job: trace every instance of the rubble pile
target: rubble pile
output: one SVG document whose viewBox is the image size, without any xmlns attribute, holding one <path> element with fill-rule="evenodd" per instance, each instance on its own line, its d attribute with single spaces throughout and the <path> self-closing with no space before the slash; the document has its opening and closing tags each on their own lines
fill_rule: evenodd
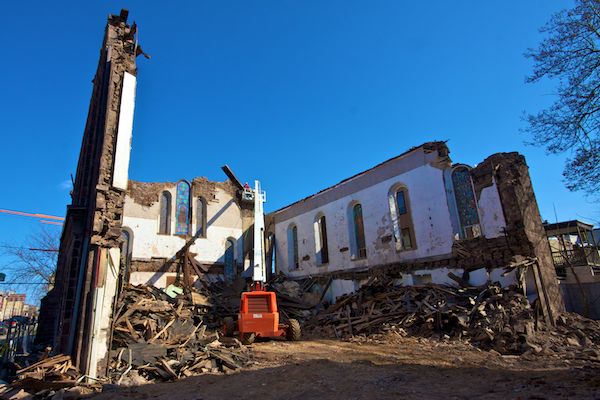
<svg viewBox="0 0 600 400">
<path fill-rule="evenodd" d="M 250 362 L 250 355 L 246 348 L 237 339 L 221 337 L 217 329 L 221 327 L 220 315 L 215 311 L 225 306 L 216 304 L 217 296 L 192 291 L 191 296 L 177 296 L 172 298 L 164 292 L 153 287 L 141 286 L 128 286 L 123 292 L 120 306 L 114 321 L 112 347 L 108 375 L 115 384 L 139 384 L 157 380 L 171 380 L 206 372 L 226 372 L 243 367 Z"/>
<path fill-rule="evenodd" d="M 276 293 L 278 307 L 282 320 L 286 321 L 292 318 L 297 320 L 303 323 L 312 317 L 319 310 L 323 299 L 323 295 L 331 282 L 330 278 L 325 285 L 324 289 L 318 286 L 319 280 L 316 278 L 307 278 L 299 280 L 290 280 L 284 276 L 277 276 L 269 283 L 269 287 Z"/>
<path fill-rule="evenodd" d="M 61 354 L 51 357 L 45 356 L 35 363 L 16 371 L 16 379 L 11 383 L 7 385 L 0 385 L 0 398 L 5 399 L 9 399 L 34 398 L 39 399 L 52 398 L 58 394 L 68 393 L 79 396 L 91 393 L 99 389 L 98 385 L 82 383 L 83 378 L 79 371 L 73 366 L 70 356 Z"/>
<path fill-rule="evenodd" d="M 442 336 L 466 339 L 479 347 L 492 349 L 505 354 L 519 354 L 526 350 L 526 338 L 534 333 L 537 321 L 534 310 L 528 302 L 525 296 L 514 287 L 504 288 L 495 285 L 461 288 L 431 285 L 417 286 L 396 286 L 389 282 L 375 281 L 354 293 L 338 298 L 336 303 L 314 317 L 308 324 L 308 329 L 315 333 L 332 337 L 348 337 L 354 335 L 376 333 L 391 329 L 404 331 L 408 334 L 427 337 L 432 336 Z"/>
</svg>

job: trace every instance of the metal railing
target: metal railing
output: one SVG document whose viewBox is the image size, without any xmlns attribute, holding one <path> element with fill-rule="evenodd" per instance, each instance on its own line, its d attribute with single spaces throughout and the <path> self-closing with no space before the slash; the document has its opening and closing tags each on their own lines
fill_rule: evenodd
<svg viewBox="0 0 600 400">
<path fill-rule="evenodd" d="M 31 351 L 37 328 L 37 320 L 24 317 L 14 317 L 7 321 L 7 328 L 6 337 L 0 348 L 2 363 L 13 362 L 16 356 L 21 355 L 26 355 Z"/>
<path fill-rule="evenodd" d="M 600 266 L 600 256 L 597 249 L 592 247 L 586 248 L 577 248 L 570 250 L 556 251 L 552 252 L 553 261 L 556 268 L 571 266 L 579 266 L 596 265 Z"/>
</svg>

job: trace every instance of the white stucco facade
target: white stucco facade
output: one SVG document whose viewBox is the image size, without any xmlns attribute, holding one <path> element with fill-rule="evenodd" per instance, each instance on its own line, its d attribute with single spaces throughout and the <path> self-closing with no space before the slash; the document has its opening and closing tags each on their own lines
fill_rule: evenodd
<svg viewBox="0 0 600 400">
<path fill-rule="evenodd" d="M 450 253 L 453 240 L 453 233 L 445 193 L 442 170 L 427 164 L 336 200 L 332 202 L 289 219 L 275 224 L 276 249 L 278 270 L 293 276 L 323 273 L 343 269 L 349 269 L 442 255 Z M 397 252 L 394 239 L 384 243 L 381 238 L 393 236 L 393 229 L 388 196 L 390 189 L 399 184 L 407 187 L 413 222 L 416 248 Z M 357 202 L 362 205 L 367 258 L 358 259 L 351 250 L 351 230 L 349 226 L 349 207 Z M 329 263 L 322 265 L 317 265 L 315 252 L 316 246 L 314 228 L 314 221 L 319 214 L 325 215 L 327 219 L 327 227 Z M 299 269 L 290 269 L 287 230 L 292 223 L 298 230 Z"/>
<path fill-rule="evenodd" d="M 502 236 L 506 225 L 499 194 L 497 188 L 496 182 L 494 180 L 492 185 L 482 189 L 478 202 L 480 221 L 483 235 L 487 238 L 492 238 Z"/>
<path fill-rule="evenodd" d="M 161 213 L 160 194 L 166 191 L 170 193 L 173 200 L 176 196 L 176 185 L 166 185 L 157 192 L 156 200 L 149 205 L 144 205 L 137 202 L 134 197 L 128 194 L 125 200 L 123 222 L 123 228 L 130 233 L 130 257 L 133 265 L 137 261 L 160 260 L 171 260 L 176 254 L 199 229 L 199 222 L 196 217 L 199 214 L 197 196 L 190 195 L 191 214 L 190 221 L 190 236 L 174 235 L 176 221 L 175 202 L 170 203 L 170 228 L 168 234 L 159 233 Z M 229 241 L 233 243 L 233 259 L 236 264 L 240 264 L 243 252 L 243 224 L 242 211 L 232 195 L 227 191 L 217 187 L 210 198 L 203 198 L 206 204 L 205 233 L 195 239 L 189 250 L 199 263 L 211 265 L 225 263 L 225 252 Z M 128 281 L 134 284 L 152 284 L 158 287 L 166 287 L 166 276 L 175 275 L 171 272 L 137 271 L 133 268 Z"/>
<path fill-rule="evenodd" d="M 295 278 L 334 273 L 365 270 L 373 267 L 403 263 L 447 259 L 451 255 L 455 241 L 464 238 L 467 233 L 461 220 L 465 220 L 465 203 L 472 207 L 470 216 L 477 219 L 476 224 L 469 224 L 468 234 L 489 239 L 503 236 L 506 224 L 496 183 L 481 188 L 477 193 L 471 181 L 461 187 L 463 196 L 466 188 L 472 202 L 459 201 L 452 179 L 453 170 L 470 168 L 460 163 L 456 168 L 444 152 L 437 153 L 417 148 L 294 204 L 272 213 L 275 239 L 277 271 Z M 457 285 L 447 274 L 462 276 L 463 269 L 442 266 L 438 268 L 408 271 L 400 281 L 405 285 L 429 283 Z M 394 216 L 399 219 L 392 194 L 403 188 L 412 230 L 412 249 L 402 249 Z M 354 204 L 361 204 L 365 240 L 366 256 L 358 257 L 355 250 L 354 222 L 351 210 Z M 499 281 L 503 284 L 515 283 L 514 275 L 501 276 L 503 271 L 482 269 L 471 272 L 470 280 L 475 284 L 488 280 Z M 331 299 L 360 287 L 360 282 L 337 277 L 332 283 L 327 297 Z M 322 264 L 319 252 L 322 242 L 316 222 L 322 216 L 326 217 L 328 262 Z M 295 232 L 297 256 L 294 247 L 294 234 L 290 234 L 292 226 Z"/>
</svg>

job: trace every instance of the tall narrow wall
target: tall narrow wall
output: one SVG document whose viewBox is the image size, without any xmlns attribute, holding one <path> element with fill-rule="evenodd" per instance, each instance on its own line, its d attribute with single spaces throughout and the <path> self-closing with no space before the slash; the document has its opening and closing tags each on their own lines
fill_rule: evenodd
<svg viewBox="0 0 600 400">
<path fill-rule="evenodd" d="M 82 372 L 94 376 L 96 372 L 96 361 L 102 357 L 94 348 L 106 336 L 105 331 L 109 328 L 113 301 L 116 290 L 116 277 L 119 271 L 119 250 L 124 199 L 127 181 L 136 79 L 136 55 L 135 28 L 127 24 L 127 10 L 122 10 L 120 15 L 110 15 L 106 27 L 97 70 L 93 80 L 93 90 L 83 137 L 72 196 L 72 203 L 68 208 L 60 245 L 55 288 L 51 294 L 58 306 L 54 316 L 55 326 L 51 341 L 55 352 L 70 354 L 75 364 Z M 105 268 L 108 263 L 112 268 Z M 105 286 L 108 281 L 111 287 Z"/>
</svg>

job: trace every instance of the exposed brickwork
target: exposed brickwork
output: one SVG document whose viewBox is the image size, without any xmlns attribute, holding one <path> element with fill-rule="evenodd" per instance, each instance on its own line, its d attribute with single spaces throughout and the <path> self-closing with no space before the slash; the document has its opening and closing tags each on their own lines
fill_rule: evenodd
<svg viewBox="0 0 600 400">
<path fill-rule="evenodd" d="M 159 201 L 160 195 L 164 190 L 176 187 L 176 182 L 142 182 L 131 180 L 129 180 L 127 194 L 133 199 L 135 203 L 139 204 L 145 207 L 149 207 Z"/>
<path fill-rule="evenodd" d="M 89 346 L 92 339 L 92 321 L 94 313 L 92 302 L 96 282 L 104 282 L 97 267 L 102 248 L 114 248 L 120 246 L 121 225 L 125 193 L 112 186 L 115 150 L 124 76 L 125 72 L 136 75 L 134 30 L 126 23 L 127 11 L 123 10 L 120 15 L 109 16 L 101 49 L 98 66 L 93 82 L 93 89 L 80 153 L 72 196 L 72 205 L 68 206 L 59 252 L 56 276 L 56 288 L 48 295 L 56 298 L 47 300 L 48 304 L 58 304 L 57 311 L 50 317 L 44 315 L 43 320 L 52 321 L 54 328 L 43 327 L 42 331 L 46 333 L 45 344 L 52 345 L 55 351 L 70 354 L 76 366 L 85 372 Z M 53 307 L 47 307 L 47 312 L 51 314 Z M 47 335 L 51 330 L 54 335 Z"/>
<path fill-rule="evenodd" d="M 475 178 L 476 188 L 481 188 L 485 182 L 491 185 L 493 176 L 498 189 L 507 226 L 506 229 L 512 238 L 516 238 L 524 244 L 520 255 L 537 258 L 539 267 L 532 272 L 539 272 L 540 294 L 540 299 L 546 298 L 548 316 L 551 320 L 560 312 L 565 310 L 549 246 L 543 226 L 537 203 L 528 171 L 528 167 L 523 156 L 515 152 L 493 154 L 471 171 Z"/>
</svg>

